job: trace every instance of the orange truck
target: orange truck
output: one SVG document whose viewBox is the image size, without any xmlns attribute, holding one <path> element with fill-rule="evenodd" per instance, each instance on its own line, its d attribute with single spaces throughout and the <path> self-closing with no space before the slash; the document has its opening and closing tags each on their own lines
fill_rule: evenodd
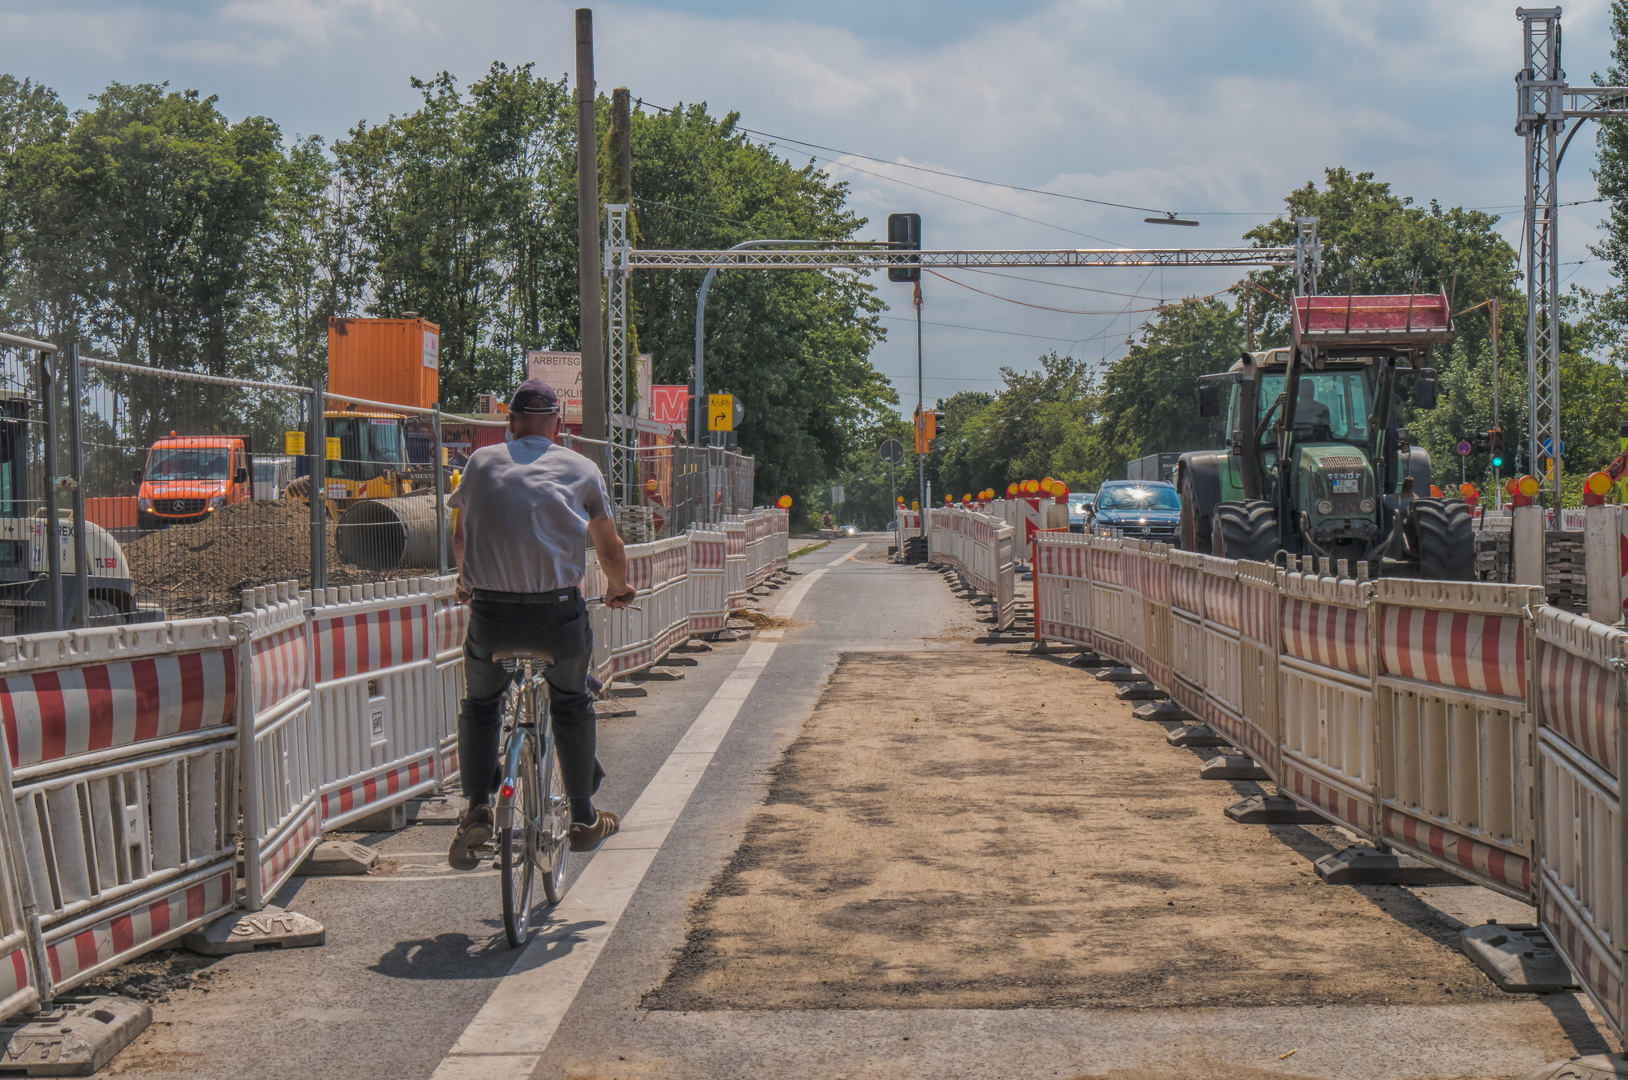
<svg viewBox="0 0 1628 1080">
<path fill-rule="evenodd" d="M 206 520 L 222 507 L 252 500 L 252 450 L 250 438 L 237 436 L 178 436 L 173 433 L 156 441 L 148 453 L 145 468 L 136 470 L 135 479 L 138 484 L 137 527 L 151 529 Z"/>
</svg>

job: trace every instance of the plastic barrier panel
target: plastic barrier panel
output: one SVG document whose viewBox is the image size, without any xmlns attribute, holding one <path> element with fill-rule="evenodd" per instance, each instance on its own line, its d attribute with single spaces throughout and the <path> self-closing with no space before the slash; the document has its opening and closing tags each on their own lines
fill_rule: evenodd
<svg viewBox="0 0 1628 1080">
<path fill-rule="evenodd" d="M 1173 701 L 1197 718 L 1205 716 L 1206 650 L 1203 598 L 1204 588 L 1203 555 L 1172 549 L 1167 556 L 1170 575 L 1170 619 L 1172 679 L 1166 688 Z"/>
<path fill-rule="evenodd" d="M 300 594 L 294 581 L 277 587 L 252 590 L 244 595 L 245 613 L 232 621 L 238 637 L 240 742 L 242 749 L 242 797 L 245 882 L 248 910 L 260 911 L 320 840 L 319 772 L 314 755 L 319 721 L 313 707 L 314 661 L 310 621 L 304 616 L 310 593 Z"/>
<path fill-rule="evenodd" d="M 13 793 L 31 891 L 40 919 L 51 983 L 60 992 L 114 965 L 167 942 L 233 907 L 237 828 L 239 668 L 229 621 L 215 618 L 46 634 L 0 640 L 0 704 L 14 776 Z"/>
<path fill-rule="evenodd" d="M 1036 638 L 1089 643 L 1092 621 L 1091 604 L 1092 590 L 1086 574 L 1090 550 L 1088 537 L 1077 535 L 1047 533 L 1038 538 L 1034 546 L 1035 574 L 1035 616 Z"/>
<path fill-rule="evenodd" d="M 1628 663 L 1628 634 L 1570 613 L 1542 606 L 1536 609 L 1532 704 L 1537 723 L 1538 895 L 1542 927 L 1620 1036 L 1623 1029 L 1624 869 L 1619 779 L 1624 740 L 1622 671 Z"/>
<path fill-rule="evenodd" d="M 596 608 L 596 615 L 602 612 L 607 636 L 609 664 L 600 680 L 652 666 L 689 636 L 688 590 L 685 579 L 688 569 L 689 538 L 682 536 L 627 547 L 629 583 L 638 593 L 632 606 L 621 609 Z"/>
<path fill-rule="evenodd" d="M 469 607 L 456 599 L 456 574 L 427 580 L 431 585 L 434 606 L 433 641 L 436 674 L 435 683 L 439 690 L 440 712 L 439 737 L 439 777 L 444 782 L 450 782 L 459 776 L 460 766 L 457 744 L 457 722 L 466 688 L 463 655 L 463 645 L 469 621 Z"/>
<path fill-rule="evenodd" d="M 726 537 L 725 577 L 729 612 L 746 608 L 750 586 L 747 553 L 747 528 L 744 523 L 736 521 L 726 521 L 720 526 Z"/>
<path fill-rule="evenodd" d="M 1236 746 L 1243 747 L 1247 744 L 1243 719 L 1242 667 L 1241 624 L 1241 588 L 1237 582 L 1237 562 L 1207 555 L 1202 558 L 1204 620 L 1202 624 L 1204 642 L 1204 678 L 1205 696 L 1200 717 Z"/>
<path fill-rule="evenodd" d="M 1242 745 L 1276 782 L 1281 778 L 1279 750 L 1281 740 L 1277 668 L 1278 658 L 1278 594 L 1275 568 L 1269 564 L 1240 561 L 1238 567 L 1241 666 L 1239 671 L 1245 741 Z"/>
<path fill-rule="evenodd" d="M 1373 593 L 1373 583 L 1305 573 L 1278 572 L 1278 584 L 1281 595 L 1278 676 L 1282 722 L 1282 767 L 1280 792 L 1371 839 L 1376 838 L 1375 742 L 1368 606 Z"/>
<path fill-rule="evenodd" d="M 1162 544 L 1143 544 L 1140 591 L 1143 613 L 1143 645 L 1145 664 L 1144 671 L 1160 686 L 1168 688 L 1172 681 L 1173 633 L 1171 618 L 1171 569 L 1169 561 L 1170 548 Z"/>
<path fill-rule="evenodd" d="M 1383 579 L 1377 582 L 1370 614 L 1376 639 L 1375 712 L 1378 726 L 1379 836 L 1386 842 L 1498 891 L 1531 902 L 1532 808 L 1530 801 L 1532 727 L 1527 707 L 1531 630 L 1523 611 L 1542 602 L 1541 589 L 1519 586 Z"/>
<path fill-rule="evenodd" d="M 1091 593 L 1089 609 L 1092 618 L 1088 626 L 1088 640 L 1098 653 L 1124 663 L 1127 657 L 1123 640 L 1124 629 L 1122 575 L 1122 540 L 1093 537 L 1089 540 L 1086 575 Z"/>
<path fill-rule="evenodd" d="M 935 562 L 952 566 L 964 580 L 976 589 L 991 596 L 995 603 L 997 631 L 1003 631 L 1011 625 L 1015 615 L 1015 561 L 1013 555 L 1013 530 L 996 517 L 956 507 L 930 512 L 931 545 Z"/>
<path fill-rule="evenodd" d="M 687 535 L 689 543 L 689 632 L 693 634 L 723 631 L 726 625 L 729 611 L 727 583 L 725 579 L 727 538 L 725 532 L 692 526 Z"/>
<path fill-rule="evenodd" d="M 443 692 L 433 649 L 432 620 L 438 581 L 415 578 L 327 590 L 324 603 L 313 605 L 316 709 L 321 722 L 317 758 L 321 783 L 321 823 L 327 830 L 435 789 L 441 776 Z"/>
</svg>

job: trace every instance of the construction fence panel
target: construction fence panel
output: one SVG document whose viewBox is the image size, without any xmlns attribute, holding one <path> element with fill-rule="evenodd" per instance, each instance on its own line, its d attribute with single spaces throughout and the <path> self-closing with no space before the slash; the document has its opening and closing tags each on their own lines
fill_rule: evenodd
<svg viewBox="0 0 1628 1080">
<path fill-rule="evenodd" d="M 4 719 L 23 856 L 40 922 L 49 980 L 56 993 L 72 987 L 115 965 L 168 942 L 233 907 L 238 822 L 239 668 L 231 626 L 223 617 L 158 624 L 48 633 L 0 640 L 0 716 Z M 0 988 L 8 999 L 22 988 L 5 983 L 21 970 L 14 949 L 8 966 L 0 955 Z"/>
<path fill-rule="evenodd" d="M 1279 572 L 1281 644 L 1277 664 L 1282 723 L 1280 792 L 1372 840 L 1377 836 L 1376 766 L 1369 610 L 1373 583 L 1298 572 Z"/>
<path fill-rule="evenodd" d="M 627 547 L 628 581 L 637 594 L 629 608 L 612 609 L 598 604 L 593 608 L 597 678 L 603 681 L 652 666 L 690 635 L 688 574 L 690 538 L 683 536 Z M 594 595 L 603 595 L 605 586 L 601 578 Z"/>
<path fill-rule="evenodd" d="M 1172 678 L 1165 688 L 1175 702 L 1195 717 L 1204 717 L 1206 710 L 1206 641 L 1204 623 L 1204 555 L 1173 549 L 1167 555 L 1170 578 L 1170 630 Z"/>
<path fill-rule="evenodd" d="M 1149 661 L 1146 649 L 1146 613 L 1143 591 L 1145 585 L 1147 557 L 1142 542 L 1133 540 L 1123 540 L 1119 561 L 1122 577 L 1118 610 L 1121 618 L 1120 635 L 1123 645 L 1123 661 L 1145 673 L 1149 673 Z"/>
<path fill-rule="evenodd" d="M 1527 700 L 1532 631 L 1525 612 L 1543 601 L 1537 587 L 1391 579 L 1377 581 L 1369 617 L 1376 638 L 1374 691 L 1379 753 L 1379 839 L 1502 893 L 1532 903 L 1533 806 L 1533 731 Z"/>
<path fill-rule="evenodd" d="M 727 537 L 723 531 L 696 526 L 688 532 L 689 548 L 689 633 L 715 633 L 725 629 L 730 609 L 726 579 Z"/>
<path fill-rule="evenodd" d="M 1202 712 L 1197 714 L 1237 747 L 1245 747 L 1250 741 L 1243 718 L 1242 644 L 1241 640 L 1242 600 L 1237 561 L 1206 555 L 1202 557 L 1204 677 L 1205 694 Z"/>
<path fill-rule="evenodd" d="M 313 596 L 314 688 L 321 735 L 318 748 L 322 827 L 328 830 L 434 790 L 440 780 L 444 701 L 431 633 L 439 579 L 411 579 L 329 589 L 319 603 Z"/>
<path fill-rule="evenodd" d="M 739 521 L 724 521 L 720 527 L 726 538 L 725 574 L 728 608 L 731 612 L 745 608 L 748 603 L 750 585 L 747 552 L 747 526 Z"/>
<path fill-rule="evenodd" d="M 1088 636 L 1092 647 L 1100 654 L 1122 663 L 1127 660 L 1124 642 L 1123 541 L 1093 536 L 1088 543 L 1086 573 L 1090 594 Z"/>
<path fill-rule="evenodd" d="M 1277 670 L 1279 653 L 1277 572 L 1271 564 L 1239 561 L 1238 568 L 1240 630 L 1239 649 L 1242 662 L 1239 672 L 1245 740 L 1242 746 L 1275 782 L 1281 779 L 1279 750 L 1281 742 L 1281 721 Z"/>
<path fill-rule="evenodd" d="M 1628 633 L 1547 606 L 1535 608 L 1532 706 L 1537 726 L 1536 855 L 1539 916 L 1545 932 L 1620 1036 L 1624 1022 L 1624 876 L 1625 870 L 1619 776 L 1624 755 L 1623 670 L 1628 664 Z"/>
<path fill-rule="evenodd" d="M 311 621 L 305 616 L 310 593 L 301 594 L 295 581 L 279 587 L 255 589 L 243 598 L 244 613 L 232 620 L 238 641 L 239 744 L 242 749 L 242 807 L 246 905 L 251 912 L 262 909 L 321 839 L 320 773 L 316 751 L 321 720 L 313 706 L 315 665 Z"/>
<path fill-rule="evenodd" d="M 434 617 L 432 630 L 436 676 L 433 682 L 439 700 L 439 779 L 449 783 L 458 777 L 460 768 L 457 740 L 457 722 L 466 688 L 463 650 L 469 619 L 469 606 L 456 598 L 457 575 L 446 575 L 439 578 L 426 579 L 432 592 Z"/>
<path fill-rule="evenodd" d="M 1092 588 L 1086 572 L 1091 553 L 1089 537 L 1065 534 L 1044 534 L 1034 545 L 1034 566 L 1035 637 L 1039 640 L 1049 639 L 1091 644 Z"/>
</svg>

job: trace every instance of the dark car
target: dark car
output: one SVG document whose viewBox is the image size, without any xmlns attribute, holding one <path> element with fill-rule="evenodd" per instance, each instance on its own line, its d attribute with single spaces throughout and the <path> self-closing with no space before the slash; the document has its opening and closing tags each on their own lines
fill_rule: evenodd
<svg viewBox="0 0 1628 1080">
<path fill-rule="evenodd" d="M 1160 542 L 1173 545 L 1178 543 L 1180 515 L 1180 499 L 1176 488 L 1171 483 L 1150 481 L 1114 481 L 1103 484 L 1097 493 L 1092 528 L 1093 532 L 1102 533 L 1110 529 L 1118 530 L 1123 537 Z"/>
<path fill-rule="evenodd" d="M 1085 533 L 1088 529 L 1093 505 L 1095 497 L 1095 493 L 1084 493 L 1077 495 L 1070 495 L 1068 499 L 1069 521 L 1069 532 L 1074 533 Z"/>
</svg>

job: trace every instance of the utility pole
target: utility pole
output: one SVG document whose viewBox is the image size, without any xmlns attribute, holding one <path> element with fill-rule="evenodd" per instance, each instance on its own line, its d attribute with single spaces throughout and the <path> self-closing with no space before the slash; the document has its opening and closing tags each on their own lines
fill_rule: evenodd
<svg viewBox="0 0 1628 1080">
<path fill-rule="evenodd" d="M 1251 304 L 1253 280 L 1252 275 L 1246 276 L 1245 290 L 1246 351 L 1254 353 L 1254 342 Z"/>
<path fill-rule="evenodd" d="M 918 348 L 918 407 L 916 415 L 918 458 L 918 482 L 921 535 L 926 536 L 927 491 L 925 477 L 925 459 L 928 448 L 922 436 L 924 428 L 924 389 L 922 335 L 922 312 L 923 300 L 919 280 L 914 284 L 913 301 L 916 313 Z"/>
<path fill-rule="evenodd" d="M 600 442 L 585 442 L 586 454 L 605 471 L 609 464 L 603 446 L 608 428 L 602 314 L 599 182 L 597 172 L 597 133 L 592 24 L 592 9 L 580 8 L 575 11 L 577 72 L 579 265 L 579 340 L 582 358 L 583 438 Z"/>
<path fill-rule="evenodd" d="M 1501 415 L 1499 409 L 1498 332 L 1499 328 L 1498 301 L 1495 297 L 1490 303 L 1492 354 L 1492 400 L 1493 426 L 1501 431 Z M 1502 489 L 1500 481 L 1500 469 L 1494 465 L 1493 474 L 1493 484 L 1495 496 L 1495 509 L 1502 510 Z"/>
</svg>

